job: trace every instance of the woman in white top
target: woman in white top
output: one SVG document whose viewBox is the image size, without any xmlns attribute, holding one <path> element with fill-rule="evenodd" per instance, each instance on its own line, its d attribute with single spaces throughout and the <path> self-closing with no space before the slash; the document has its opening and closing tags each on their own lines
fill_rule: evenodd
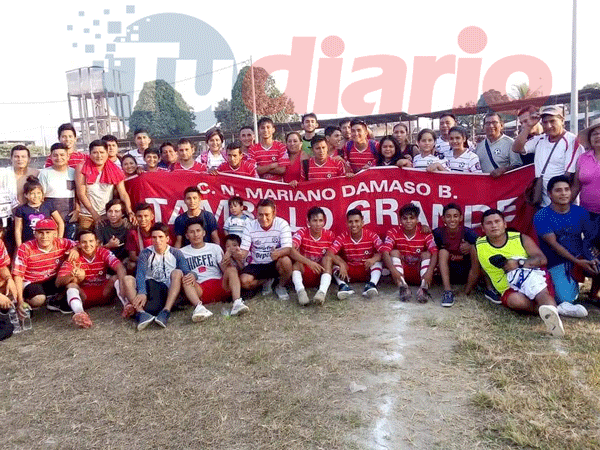
<svg viewBox="0 0 600 450">
<path fill-rule="evenodd" d="M 448 154 L 446 167 L 439 163 L 431 164 L 426 170 L 433 172 L 448 171 L 466 173 L 482 173 L 479 158 L 477 154 L 469 150 L 467 130 L 459 126 L 453 126 L 449 132 L 449 142 L 451 150 Z"/>
<path fill-rule="evenodd" d="M 447 165 L 446 160 L 440 158 L 434 154 L 435 144 L 437 137 L 436 133 L 430 129 L 423 129 L 418 134 L 417 139 L 417 143 L 419 150 L 419 154 L 414 157 L 413 162 L 413 167 L 420 169 L 427 169 L 430 165 L 439 163 L 443 166 Z"/>
<path fill-rule="evenodd" d="M 226 157 L 223 151 L 223 142 L 224 138 L 222 132 L 217 128 L 213 128 L 207 132 L 205 140 L 208 146 L 208 150 L 197 157 L 196 161 L 206 165 L 208 170 L 217 169 L 219 166 L 227 161 Z"/>
</svg>

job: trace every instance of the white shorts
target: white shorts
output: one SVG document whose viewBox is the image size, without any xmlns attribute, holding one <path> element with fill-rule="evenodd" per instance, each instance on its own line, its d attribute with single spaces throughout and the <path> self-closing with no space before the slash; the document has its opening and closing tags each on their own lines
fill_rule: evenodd
<svg viewBox="0 0 600 450">
<path fill-rule="evenodd" d="M 521 293 L 532 300 L 543 290 L 547 287 L 545 272 L 541 269 L 519 268 L 506 273 L 508 283 L 513 290 Z"/>
</svg>

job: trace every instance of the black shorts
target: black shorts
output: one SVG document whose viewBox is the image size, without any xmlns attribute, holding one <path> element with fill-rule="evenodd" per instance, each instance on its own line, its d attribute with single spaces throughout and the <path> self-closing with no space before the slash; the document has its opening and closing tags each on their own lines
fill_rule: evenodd
<svg viewBox="0 0 600 450">
<path fill-rule="evenodd" d="M 39 295 L 54 295 L 62 291 L 64 288 L 57 288 L 55 284 L 57 278 L 52 278 L 42 282 L 36 283 L 31 283 L 26 286 L 23 290 L 23 296 L 24 300 L 29 300 Z"/>
<path fill-rule="evenodd" d="M 471 262 L 469 258 L 465 257 L 462 261 L 449 261 L 449 265 L 450 281 L 451 284 L 460 285 L 466 284 L 468 280 L 468 275 L 471 269 Z"/>
<path fill-rule="evenodd" d="M 243 274 L 248 274 L 253 276 L 257 280 L 261 280 L 275 278 L 279 276 L 276 265 L 276 261 L 272 261 L 272 262 L 264 264 L 250 264 L 245 267 L 241 272 Z"/>
</svg>

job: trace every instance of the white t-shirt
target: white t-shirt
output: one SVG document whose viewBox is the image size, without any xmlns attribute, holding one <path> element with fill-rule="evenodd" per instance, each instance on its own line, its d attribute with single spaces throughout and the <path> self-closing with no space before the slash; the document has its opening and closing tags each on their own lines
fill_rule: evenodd
<svg viewBox="0 0 600 450">
<path fill-rule="evenodd" d="M 576 172 L 576 167 L 579 156 L 584 152 L 584 148 L 582 147 L 574 134 L 566 131 L 559 141 L 555 149 L 549 162 L 543 177 L 543 188 L 542 207 L 550 205 L 550 200 L 546 191 L 547 183 L 552 177 Z M 525 153 L 535 153 L 534 160 L 535 172 L 535 176 L 539 177 L 556 142 L 550 142 L 546 134 L 542 134 L 532 138 L 525 143 L 524 147 Z"/>
<path fill-rule="evenodd" d="M 51 200 L 55 209 L 60 213 L 63 220 L 68 213 L 72 211 L 74 207 L 75 191 L 75 168 L 68 167 L 65 171 L 60 172 L 51 167 L 48 167 L 40 170 L 38 177 L 41 185 L 44 192 L 45 198 Z"/>
<path fill-rule="evenodd" d="M 181 251 L 186 259 L 190 269 L 198 275 L 197 281 L 200 283 L 212 279 L 218 279 L 222 278 L 222 273 L 218 264 L 222 261 L 224 252 L 219 245 L 212 243 L 204 243 L 203 248 L 195 248 L 190 245 L 181 248 Z"/>
<path fill-rule="evenodd" d="M 140 153 L 138 149 L 137 148 L 135 149 L 130 151 L 125 154 L 129 155 L 134 157 L 135 158 L 138 165 L 143 167 L 145 164 L 144 155 Z"/>
<path fill-rule="evenodd" d="M 7 166 L 9 167 L 0 168 L 0 219 L 8 218 L 13 216 L 12 210 L 18 206 L 19 202 L 17 196 L 17 183 L 15 174 L 12 166 Z M 2 223 L 3 227 L 6 224 Z"/>
<path fill-rule="evenodd" d="M 275 217 L 272 225 L 268 230 L 264 230 L 256 219 L 247 221 L 242 236 L 241 250 L 250 251 L 253 264 L 266 264 L 272 262 L 271 251 L 278 248 L 292 248 L 292 236 L 290 227 L 287 221 L 279 217 Z"/>
<path fill-rule="evenodd" d="M 454 172 L 477 173 L 482 173 L 479 158 L 473 151 L 467 150 L 458 157 L 454 157 L 454 151 L 450 152 L 447 159 L 448 166 L 450 170 Z"/>
<path fill-rule="evenodd" d="M 439 135 L 435 143 L 435 149 L 434 153 L 435 153 L 439 156 L 443 155 L 446 160 L 452 151 L 451 147 L 448 141 L 443 140 Z M 475 148 L 471 141 L 467 141 L 468 146 L 470 151 Z"/>
<path fill-rule="evenodd" d="M 446 159 L 441 159 L 433 154 L 423 157 L 419 154 L 414 157 L 413 162 L 413 167 L 419 169 L 426 169 L 430 165 L 434 163 L 438 163 L 442 164 L 446 168 L 448 168 L 448 163 Z"/>
</svg>

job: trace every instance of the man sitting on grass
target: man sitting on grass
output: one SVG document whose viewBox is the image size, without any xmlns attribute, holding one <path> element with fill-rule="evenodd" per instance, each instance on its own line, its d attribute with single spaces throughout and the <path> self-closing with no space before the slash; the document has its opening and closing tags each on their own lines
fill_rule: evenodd
<svg viewBox="0 0 600 450">
<path fill-rule="evenodd" d="M 335 239 L 324 257 L 323 264 L 326 273 L 333 273 L 333 277 L 339 287 L 337 295 L 339 300 L 343 300 L 355 293 L 349 285 L 352 282 L 366 282 L 363 292 L 363 296 L 371 298 L 379 294 L 376 286 L 382 274 L 381 251 L 383 247 L 383 243 L 378 235 L 372 231 L 364 228 L 364 219 L 361 211 L 355 208 L 348 211 L 346 215 L 348 229 Z M 340 251 L 344 254 L 341 258 L 336 256 Z"/>
<path fill-rule="evenodd" d="M 502 295 L 501 300 L 503 305 L 516 311 L 538 313 L 546 325 L 548 332 L 555 336 L 560 337 L 564 335 L 564 328 L 556 307 L 556 303 L 547 286 L 547 281 L 541 282 L 538 271 L 520 270 L 515 269 L 538 269 L 546 264 L 547 259 L 532 239 L 520 233 L 506 230 L 506 223 L 503 213 L 496 209 L 489 209 L 483 213 L 481 224 L 485 235 L 477 239 L 476 246 L 478 259 L 481 266 L 488 275 L 495 289 Z M 511 274 L 511 285 L 507 279 L 507 273 Z"/>
<path fill-rule="evenodd" d="M 84 229 L 80 231 L 78 236 L 80 255 L 76 261 L 67 261 L 63 263 L 57 275 L 56 286 L 66 290 L 67 301 L 74 314 L 72 319 L 75 325 L 81 328 L 88 328 L 92 326 L 92 320 L 83 309 L 108 304 L 113 300 L 115 292 L 120 299 L 127 299 L 124 304 L 123 317 L 130 317 L 135 313 L 135 309 L 129 301 L 135 297 L 135 279 L 131 276 L 127 276 L 125 267 L 110 251 L 100 245 L 93 231 Z M 110 267 L 117 274 L 107 278 L 107 272 Z"/>
<path fill-rule="evenodd" d="M 291 257 L 294 261 L 292 275 L 292 281 L 295 287 L 300 305 L 307 305 L 310 301 L 305 289 L 305 284 L 310 287 L 320 286 L 313 299 L 314 303 L 320 305 L 324 303 L 327 291 L 331 283 L 332 277 L 331 272 L 327 272 L 322 264 L 323 257 L 335 239 L 333 232 L 324 228 L 326 221 L 325 213 L 321 207 L 312 207 L 307 213 L 308 227 L 301 228 L 293 235 Z"/>
<path fill-rule="evenodd" d="M 196 218 L 186 224 L 185 234 L 191 245 L 184 246 L 181 250 L 187 261 L 190 268 L 196 275 L 194 282 L 198 296 L 206 303 L 226 301 L 233 298 L 233 304 L 230 314 L 235 316 L 247 312 L 248 308 L 244 303 L 241 297 L 241 289 L 239 276 L 236 267 L 223 263 L 224 252 L 218 244 L 204 242 L 205 231 L 202 219 Z M 184 282 L 191 281 L 192 273 L 184 276 Z"/>
<path fill-rule="evenodd" d="M 438 249 L 438 264 L 444 288 L 442 296 L 441 305 L 447 307 L 453 306 L 454 300 L 454 295 L 451 284 L 458 284 L 465 285 L 465 294 L 469 295 L 475 286 L 479 276 L 479 267 L 475 245 L 478 236 L 473 230 L 463 225 L 463 215 L 460 206 L 454 203 L 450 203 L 443 208 L 443 214 L 442 219 L 445 226 L 436 228 L 433 232 L 435 243 Z"/>
<path fill-rule="evenodd" d="M 196 274 L 191 271 L 185 258 L 179 249 L 174 248 L 169 245 L 169 227 L 161 222 L 152 225 L 151 232 L 152 245 L 141 252 L 138 259 L 136 276 L 137 294 L 131 302 L 137 311 L 137 329 L 142 330 L 154 321 L 161 327 L 166 328 L 171 311 L 182 288 L 188 300 L 195 306 L 192 316 L 192 322 L 199 322 L 212 316 L 211 312 L 204 307 L 196 291 L 195 284 Z M 192 273 L 192 278 L 184 276 Z"/>
<path fill-rule="evenodd" d="M 399 300 L 408 302 L 412 296 L 408 284 L 421 286 L 417 293 L 417 301 L 424 304 L 432 298 L 428 290 L 432 283 L 433 274 L 437 261 L 438 249 L 435 244 L 432 234 L 424 229 L 418 218 L 421 210 L 415 205 L 411 203 L 402 207 L 399 212 L 400 226 L 392 228 L 387 232 L 382 253 L 383 260 L 390 271 L 392 278 L 399 287 Z"/>
</svg>

